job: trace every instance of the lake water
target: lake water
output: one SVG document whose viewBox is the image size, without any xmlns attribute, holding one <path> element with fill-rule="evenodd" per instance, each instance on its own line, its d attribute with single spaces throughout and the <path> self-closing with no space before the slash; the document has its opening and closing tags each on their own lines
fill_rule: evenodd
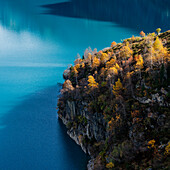
<svg viewBox="0 0 170 170">
<path fill-rule="evenodd" d="M 153 32 L 159 26 L 164 31 L 170 28 L 170 2 L 167 0 L 143 0 L 139 1 L 133 0 L 72 0 L 68 1 L 66 0 L 0 0 L 0 170 L 77 170 L 86 169 L 86 165 L 88 158 L 82 151 L 68 136 L 65 128 L 57 118 L 56 103 L 60 88 L 58 84 L 63 82 L 62 74 L 67 65 L 73 62 L 77 53 L 82 54 L 87 47 L 96 48 L 100 50 L 110 45 L 113 40 L 118 42 L 133 35 L 138 35 L 141 30 L 145 32 Z"/>
</svg>

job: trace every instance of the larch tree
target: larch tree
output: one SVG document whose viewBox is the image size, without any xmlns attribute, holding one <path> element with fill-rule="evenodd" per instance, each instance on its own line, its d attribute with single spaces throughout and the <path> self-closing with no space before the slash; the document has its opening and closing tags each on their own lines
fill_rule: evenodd
<svg viewBox="0 0 170 170">
<path fill-rule="evenodd" d="M 108 54 L 104 53 L 102 53 L 100 59 L 101 63 L 104 64 L 107 60 L 108 62 L 109 58 Z"/>
<path fill-rule="evenodd" d="M 109 68 L 114 66 L 116 61 L 115 59 L 112 59 L 106 63 L 106 68 L 109 69 Z"/>
<path fill-rule="evenodd" d="M 156 31 L 158 35 L 160 34 L 161 30 L 161 28 L 157 28 Z"/>
<path fill-rule="evenodd" d="M 164 60 L 164 58 L 167 54 L 167 49 L 165 48 L 164 47 L 161 40 L 157 37 L 154 43 L 153 44 L 153 51 L 155 59 L 156 60 L 160 63 L 160 59 L 161 61 L 162 64 Z"/>
<path fill-rule="evenodd" d="M 135 67 L 138 71 L 139 69 L 140 75 L 140 80 L 141 78 L 141 69 L 143 68 L 144 60 L 143 62 L 143 57 L 140 55 L 139 54 L 136 58 L 137 62 Z"/>
<path fill-rule="evenodd" d="M 113 84 L 113 92 L 112 90 L 113 93 L 116 97 L 120 95 L 121 91 L 124 89 L 122 84 L 119 78 L 118 80 L 115 84 L 114 86 Z"/>
<path fill-rule="evenodd" d="M 128 44 L 127 44 L 121 48 L 120 52 L 120 56 L 125 60 L 125 65 L 126 63 L 127 58 L 130 58 L 132 56 L 133 52 L 130 48 Z"/>
<path fill-rule="evenodd" d="M 93 59 L 92 67 L 96 69 L 97 69 L 97 68 L 100 64 L 100 59 L 99 59 L 95 56 Z"/>
<path fill-rule="evenodd" d="M 111 43 L 111 47 L 114 47 L 117 43 L 114 41 Z"/>
<path fill-rule="evenodd" d="M 92 75 L 88 76 L 88 86 L 91 88 L 98 88 L 98 83 L 97 83 Z"/>
<path fill-rule="evenodd" d="M 111 83 L 114 83 L 114 78 L 117 74 L 118 76 L 118 71 L 116 67 L 115 66 L 108 69 L 108 74 L 110 74 L 112 78 L 111 79 Z"/>
<path fill-rule="evenodd" d="M 141 30 L 140 35 L 143 37 L 145 37 L 145 33 L 142 31 Z"/>
</svg>

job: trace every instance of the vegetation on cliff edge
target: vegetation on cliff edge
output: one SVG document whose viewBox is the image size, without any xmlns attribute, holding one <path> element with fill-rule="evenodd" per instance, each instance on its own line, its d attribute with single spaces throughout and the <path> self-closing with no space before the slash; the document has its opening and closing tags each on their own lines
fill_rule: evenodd
<svg viewBox="0 0 170 170">
<path fill-rule="evenodd" d="M 85 52 L 82 58 L 78 57 L 75 61 L 73 66 L 68 67 L 64 72 L 63 76 L 65 80 L 58 103 L 58 113 L 61 118 L 64 114 L 64 111 L 67 101 L 73 101 L 78 102 L 82 101 L 86 103 L 85 109 L 92 115 L 96 113 L 101 113 L 106 124 L 105 129 L 106 134 L 104 140 L 90 139 L 87 136 L 81 140 L 85 143 L 89 142 L 95 152 L 93 156 L 94 158 L 94 168 L 99 169 L 145 169 L 149 168 L 156 169 L 169 169 L 170 141 L 169 125 L 170 111 L 169 107 L 170 91 L 170 31 L 160 33 L 161 29 L 157 29 L 157 34 L 153 33 L 146 35 L 142 31 L 139 37 L 132 37 L 120 43 L 112 42 L 111 47 L 98 52 L 95 48 L 93 52 L 89 47 Z M 88 126 L 88 121 L 86 117 L 80 115 L 69 120 L 68 128 L 76 128 L 80 125 L 84 127 Z"/>
</svg>

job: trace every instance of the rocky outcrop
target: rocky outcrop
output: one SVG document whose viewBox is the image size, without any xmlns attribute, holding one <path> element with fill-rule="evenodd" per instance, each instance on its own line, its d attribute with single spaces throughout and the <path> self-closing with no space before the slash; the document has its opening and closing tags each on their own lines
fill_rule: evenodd
<svg viewBox="0 0 170 170">
<path fill-rule="evenodd" d="M 143 37 L 133 37 L 127 40 L 103 51 L 92 53 L 85 56 L 81 59 L 80 58 L 75 61 L 75 66 L 68 68 L 64 75 L 65 80 L 58 103 L 58 114 L 60 118 L 67 127 L 69 136 L 81 147 L 84 152 L 90 155 L 91 159 L 86 167 L 90 170 L 121 169 L 147 169 L 151 167 L 154 169 L 165 169 L 169 166 L 168 163 L 170 152 L 169 132 L 168 134 L 170 120 L 169 111 L 169 103 L 170 91 L 169 80 L 170 56 L 169 52 L 170 36 L 170 31 L 158 35 L 153 33 Z M 153 56 L 150 52 L 151 49 L 150 44 L 153 44 L 154 60 L 152 61 Z M 164 57 L 159 58 L 164 54 Z"/>
<path fill-rule="evenodd" d="M 92 148 L 93 142 L 98 142 L 106 139 L 106 128 L 107 124 L 103 118 L 103 115 L 99 113 L 91 114 L 86 110 L 87 103 L 81 102 L 67 101 L 67 103 L 63 112 L 61 113 L 63 114 L 59 114 L 59 117 L 67 127 L 68 129 L 67 133 L 77 144 L 81 146 L 82 150 L 90 155 L 92 155 Z"/>
</svg>

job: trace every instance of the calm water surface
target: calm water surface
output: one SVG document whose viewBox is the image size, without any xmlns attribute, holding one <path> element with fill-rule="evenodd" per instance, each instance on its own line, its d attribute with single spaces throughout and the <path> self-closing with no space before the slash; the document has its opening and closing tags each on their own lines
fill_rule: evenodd
<svg viewBox="0 0 170 170">
<path fill-rule="evenodd" d="M 63 83 L 62 73 L 69 63 L 73 63 L 75 57 L 79 52 L 82 56 L 84 49 L 90 46 L 99 50 L 110 45 L 113 40 L 118 42 L 133 35 L 138 35 L 139 31 L 152 32 L 158 27 L 162 27 L 163 31 L 167 30 L 170 26 L 170 4 L 168 0 L 152 0 L 148 1 L 124 0 L 69 0 L 0 0 L 0 169 L 5 170 L 77 170 L 86 169 L 87 157 L 81 150 L 66 134 L 66 130 L 62 124 L 57 118 L 56 108 L 57 98 L 60 88 L 57 83 Z"/>
</svg>

